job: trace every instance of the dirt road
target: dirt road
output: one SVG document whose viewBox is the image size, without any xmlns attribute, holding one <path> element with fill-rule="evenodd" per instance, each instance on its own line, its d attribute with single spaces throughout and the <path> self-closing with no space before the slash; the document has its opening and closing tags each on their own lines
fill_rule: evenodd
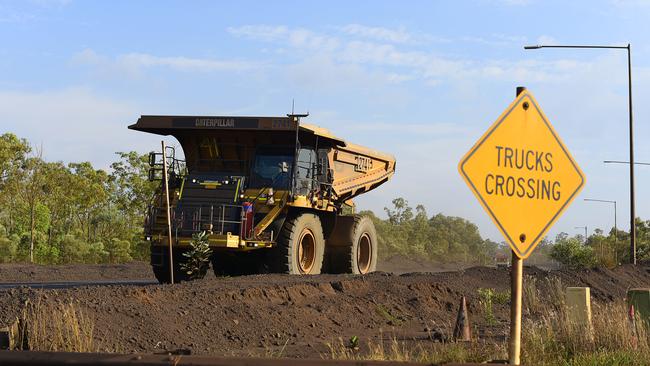
<svg viewBox="0 0 650 366">
<path fill-rule="evenodd" d="M 38 290 L 23 288 L 0 291 L 0 324 L 16 318 L 28 298 L 33 303 L 40 299 L 42 304 L 73 303 L 94 321 L 95 345 L 98 351 L 149 353 L 182 349 L 193 354 L 210 354 L 224 356 L 255 356 L 316 357 L 329 351 L 327 345 L 358 336 L 363 343 L 394 338 L 408 342 L 431 342 L 449 337 L 460 297 L 467 296 L 471 320 L 477 336 L 497 340 L 506 339 L 508 311 L 507 303 L 494 303 L 495 326 L 486 324 L 483 309 L 479 302 L 478 290 L 490 288 L 503 293 L 509 288 L 509 273 L 507 269 L 476 267 L 462 271 L 435 273 L 417 273 L 400 275 L 380 273 L 363 276 L 333 275 L 311 276 L 265 275 L 225 278 L 210 277 L 204 280 L 174 285 L 84 287 L 69 289 Z M 565 285 L 591 286 L 595 300 L 608 301 L 624 297 L 626 288 L 644 286 L 650 284 L 650 275 L 646 266 L 634 267 L 625 266 L 613 271 L 604 270 L 547 272 L 534 268 L 525 268 L 525 274 L 537 279 L 541 287 L 548 277 L 558 276 Z M 82 272 L 103 271 L 101 266 L 91 266 Z M 539 301 L 550 301 L 541 296 Z"/>
</svg>

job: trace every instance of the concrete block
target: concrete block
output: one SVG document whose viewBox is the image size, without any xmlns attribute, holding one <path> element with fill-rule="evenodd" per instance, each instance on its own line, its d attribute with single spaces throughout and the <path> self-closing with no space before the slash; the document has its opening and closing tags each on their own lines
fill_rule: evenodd
<svg viewBox="0 0 650 366">
<path fill-rule="evenodd" d="M 587 329 L 591 329 L 592 323 L 591 324 L 592 317 L 590 297 L 590 287 L 567 287 L 566 292 L 566 302 L 568 314 L 568 319 L 578 326 L 583 326 Z"/>
<path fill-rule="evenodd" d="M 0 350 L 12 350 L 17 347 L 18 339 L 19 323 L 17 319 L 16 321 L 8 326 L 0 328 Z"/>
</svg>

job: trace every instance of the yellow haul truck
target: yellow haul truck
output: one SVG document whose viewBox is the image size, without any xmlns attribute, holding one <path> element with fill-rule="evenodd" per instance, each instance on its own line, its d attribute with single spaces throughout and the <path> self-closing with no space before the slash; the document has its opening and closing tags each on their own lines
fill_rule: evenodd
<svg viewBox="0 0 650 366">
<path fill-rule="evenodd" d="M 285 117 L 147 116 L 140 117 L 129 129 L 176 137 L 183 150 L 185 161 L 176 159 L 173 149 L 167 151 L 174 275 L 176 282 L 188 279 L 179 267 L 194 233 L 206 231 L 213 251 L 212 266 L 216 275 L 236 275 L 264 272 L 275 272 L 295 274 L 344 273 L 364 274 L 375 270 L 377 261 L 377 236 L 371 219 L 354 214 L 353 198 L 386 182 L 394 174 L 395 160 L 393 156 L 350 143 L 334 136 L 326 129 L 300 122 L 301 115 L 289 115 Z M 155 275 L 160 282 L 169 282 L 169 240 L 164 185 L 160 185 L 150 205 L 145 222 L 145 238 L 151 241 L 151 264 Z M 150 180 L 162 179 L 162 153 L 150 153 Z"/>
</svg>

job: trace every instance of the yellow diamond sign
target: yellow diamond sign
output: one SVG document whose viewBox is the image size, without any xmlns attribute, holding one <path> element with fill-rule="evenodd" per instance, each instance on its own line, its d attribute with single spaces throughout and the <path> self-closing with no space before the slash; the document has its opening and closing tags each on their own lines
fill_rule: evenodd
<svg viewBox="0 0 650 366">
<path fill-rule="evenodd" d="M 528 91 L 523 91 L 461 160 L 459 166 L 459 172 L 486 211 L 504 236 L 514 252 L 522 259 L 527 258 L 539 242 L 583 187 L 585 183 L 585 177 L 533 97 Z"/>
</svg>

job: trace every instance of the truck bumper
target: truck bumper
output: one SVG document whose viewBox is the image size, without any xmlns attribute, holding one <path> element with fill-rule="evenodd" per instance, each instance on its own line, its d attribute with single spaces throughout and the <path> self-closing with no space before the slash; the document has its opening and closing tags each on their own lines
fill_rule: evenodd
<svg viewBox="0 0 650 366">
<path fill-rule="evenodd" d="M 220 250 L 223 249 L 227 249 L 237 251 L 245 251 L 263 248 L 272 247 L 273 243 L 268 241 L 254 240 L 243 240 L 237 235 L 232 235 L 230 232 L 225 234 L 212 234 L 208 236 L 208 241 L 211 248 Z M 173 247 L 178 248 L 184 248 L 189 247 L 192 240 L 192 237 L 179 237 L 177 238 L 173 238 L 172 243 Z M 152 246 L 159 247 L 168 247 L 168 237 L 159 237 L 152 240 Z"/>
</svg>

